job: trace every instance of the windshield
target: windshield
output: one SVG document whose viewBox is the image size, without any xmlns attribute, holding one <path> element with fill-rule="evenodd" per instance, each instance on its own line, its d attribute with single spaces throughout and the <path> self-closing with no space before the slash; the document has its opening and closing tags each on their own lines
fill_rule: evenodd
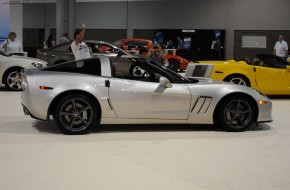
<svg viewBox="0 0 290 190">
<path fill-rule="evenodd" d="M 114 41 L 112 44 L 116 46 L 118 46 L 125 40 L 121 39 L 120 40 Z"/>
</svg>

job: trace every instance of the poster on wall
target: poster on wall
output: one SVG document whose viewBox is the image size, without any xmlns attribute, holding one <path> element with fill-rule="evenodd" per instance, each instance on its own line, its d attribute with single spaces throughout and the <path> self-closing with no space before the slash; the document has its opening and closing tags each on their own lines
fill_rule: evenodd
<svg viewBox="0 0 290 190">
<path fill-rule="evenodd" d="M 185 37 L 183 41 L 183 49 L 190 49 L 191 47 L 191 37 Z"/>
<path fill-rule="evenodd" d="M 9 4 L 3 4 L 5 3 L 1 4 L 0 9 L 0 24 L 1 22 L 0 27 L 0 44 L 2 44 L 7 38 L 9 32 L 10 26 L 10 13 L 9 15 L 10 11 L 10 7 Z"/>
</svg>

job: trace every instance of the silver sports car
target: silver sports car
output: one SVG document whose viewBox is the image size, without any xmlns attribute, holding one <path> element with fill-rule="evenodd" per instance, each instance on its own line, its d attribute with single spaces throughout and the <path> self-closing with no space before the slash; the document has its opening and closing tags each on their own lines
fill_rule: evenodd
<svg viewBox="0 0 290 190">
<path fill-rule="evenodd" d="M 5 87 L 10 90 L 17 91 L 23 90 L 21 88 L 22 79 L 21 74 L 21 70 L 24 69 L 36 69 L 45 68 L 47 64 L 45 61 L 29 57 L 13 55 L 7 55 L 2 52 L 0 52 L 0 74 L 1 84 L 5 84 Z"/>
<path fill-rule="evenodd" d="M 104 124 L 214 124 L 226 131 L 245 131 L 251 124 L 259 122 L 272 122 L 272 103 L 268 98 L 259 92 L 249 87 L 227 83 L 206 78 L 185 78 L 166 68 L 142 58 L 127 57 L 111 60 L 107 57 L 100 56 L 95 58 L 64 63 L 40 70 L 29 70 L 24 72 L 23 81 L 22 103 L 25 114 L 40 120 L 49 120 L 52 115 L 61 130 L 67 134 L 80 134 L 87 133 L 92 128 Z M 142 75 L 132 75 L 129 68 L 136 67 L 142 69 Z"/>
</svg>

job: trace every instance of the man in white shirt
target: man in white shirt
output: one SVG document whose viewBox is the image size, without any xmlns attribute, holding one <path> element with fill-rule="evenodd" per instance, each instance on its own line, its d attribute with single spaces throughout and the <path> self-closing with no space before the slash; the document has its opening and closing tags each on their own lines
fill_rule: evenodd
<svg viewBox="0 0 290 190">
<path fill-rule="evenodd" d="M 281 35 L 280 34 L 279 39 L 276 43 L 274 47 L 274 54 L 286 60 L 288 56 L 288 46 L 287 41 L 286 43 L 283 39 L 283 36 Z"/>
<path fill-rule="evenodd" d="M 5 54 L 22 53 L 23 53 L 23 50 L 21 42 L 17 39 L 16 38 L 16 33 L 14 32 L 10 32 L 8 36 L 8 40 L 7 38 L 1 45 L 2 50 Z"/>
<path fill-rule="evenodd" d="M 74 36 L 75 40 L 72 42 L 71 47 L 73 53 L 75 58 L 75 60 L 90 58 L 92 57 L 90 51 L 90 50 L 87 45 L 83 42 L 84 37 L 86 28 L 86 26 L 85 24 L 81 24 L 82 28 L 82 30 L 76 30 L 76 33 L 75 31 Z"/>
</svg>

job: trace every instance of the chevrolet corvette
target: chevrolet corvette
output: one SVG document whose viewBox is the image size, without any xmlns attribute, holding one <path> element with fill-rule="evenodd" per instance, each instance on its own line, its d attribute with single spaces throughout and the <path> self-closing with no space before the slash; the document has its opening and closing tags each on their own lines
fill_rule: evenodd
<svg viewBox="0 0 290 190">
<path fill-rule="evenodd" d="M 236 84 L 248 86 L 258 90 L 267 95 L 290 95 L 290 63 L 274 55 L 270 54 L 258 54 L 256 59 L 252 63 L 248 63 L 244 61 L 237 61 L 233 60 L 223 61 L 200 61 L 195 63 L 198 63 L 208 65 L 214 65 L 213 69 L 209 77 L 213 79 L 230 82 Z"/>
<path fill-rule="evenodd" d="M 251 88 L 206 78 L 185 78 L 171 70 L 143 58 L 133 57 L 121 57 L 117 60 L 102 56 L 93 58 L 63 63 L 39 70 L 30 70 L 24 71 L 22 84 L 23 90 L 21 98 L 24 113 L 36 119 L 43 120 L 49 120 L 52 116 L 63 133 L 70 134 L 81 134 L 88 133 L 92 128 L 104 124 L 214 124 L 226 131 L 240 132 L 245 130 L 250 126 L 255 123 L 272 121 L 272 104 L 269 98 L 257 91 Z M 144 70 L 142 75 L 131 75 L 129 69 L 134 64 Z"/>
</svg>

